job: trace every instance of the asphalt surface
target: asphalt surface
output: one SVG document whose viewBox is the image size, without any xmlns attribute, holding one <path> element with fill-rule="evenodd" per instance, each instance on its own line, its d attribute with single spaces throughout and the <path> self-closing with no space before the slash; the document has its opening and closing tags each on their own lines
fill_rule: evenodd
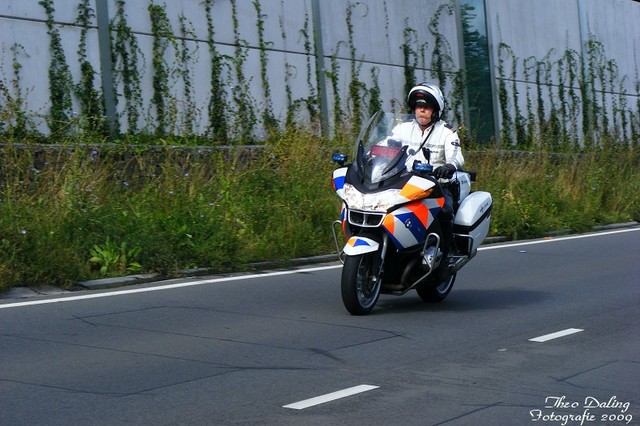
<svg viewBox="0 0 640 426">
<path fill-rule="evenodd" d="M 0 300 L 0 425 L 256 425 L 416 425 L 637 424 L 640 413 L 640 227 L 593 234 L 487 246 L 459 274 L 450 298 L 438 305 L 424 304 L 413 292 L 401 297 L 383 296 L 370 316 L 350 317 L 340 302 L 340 264 L 329 264 L 250 275 L 195 278 L 129 286 L 116 289 L 55 294 Z"/>
</svg>

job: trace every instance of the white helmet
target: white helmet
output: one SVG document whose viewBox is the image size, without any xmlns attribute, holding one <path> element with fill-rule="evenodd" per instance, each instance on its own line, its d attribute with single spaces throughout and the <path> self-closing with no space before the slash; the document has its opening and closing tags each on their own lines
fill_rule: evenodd
<svg viewBox="0 0 640 426">
<path fill-rule="evenodd" d="M 408 94 L 407 101 L 408 105 L 413 112 L 417 104 L 424 104 L 427 106 L 434 108 L 433 122 L 439 120 L 441 113 L 444 109 L 445 105 L 444 97 L 439 87 L 434 84 L 423 82 L 413 87 Z"/>
</svg>

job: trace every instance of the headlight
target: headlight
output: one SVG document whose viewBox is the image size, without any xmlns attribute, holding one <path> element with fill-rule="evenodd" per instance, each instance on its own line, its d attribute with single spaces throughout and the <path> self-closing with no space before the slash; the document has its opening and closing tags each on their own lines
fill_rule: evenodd
<svg viewBox="0 0 640 426">
<path fill-rule="evenodd" d="M 400 189 L 392 189 L 380 192 L 365 194 L 359 191 L 351 184 L 344 184 L 344 199 L 348 207 L 352 209 L 368 211 L 376 211 L 385 212 L 395 204 L 396 198 L 400 191 Z"/>
</svg>

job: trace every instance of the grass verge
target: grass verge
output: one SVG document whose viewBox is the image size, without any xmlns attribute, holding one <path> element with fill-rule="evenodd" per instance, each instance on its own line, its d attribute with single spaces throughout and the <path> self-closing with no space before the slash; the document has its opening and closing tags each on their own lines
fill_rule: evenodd
<svg viewBox="0 0 640 426">
<path fill-rule="evenodd" d="M 326 254 L 335 250 L 329 226 L 339 213 L 339 200 L 331 190 L 330 177 L 334 166 L 329 160 L 330 153 L 341 141 L 326 141 L 301 131 L 291 131 L 268 142 L 263 150 L 250 156 L 240 148 L 227 150 L 163 148 L 147 149 L 115 146 L 94 148 L 72 144 L 62 150 L 43 151 L 42 146 L 4 144 L 0 150 L 0 290 L 20 285 L 52 284 L 66 289 L 83 280 L 153 272 L 175 277 L 181 269 L 204 267 L 222 272 L 244 270 L 250 263 Z M 492 150 L 466 152 L 468 169 L 479 172 L 474 189 L 489 191 L 495 200 L 490 234 L 515 238 L 537 238 L 554 229 L 586 230 L 596 225 L 640 219 L 640 156 L 635 149 L 613 149 L 578 155 L 508 152 Z"/>
</svg>

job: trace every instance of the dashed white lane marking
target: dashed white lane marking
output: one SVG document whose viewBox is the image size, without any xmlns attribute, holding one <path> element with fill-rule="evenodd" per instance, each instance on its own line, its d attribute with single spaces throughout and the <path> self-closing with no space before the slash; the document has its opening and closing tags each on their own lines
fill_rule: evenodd
<svg viewBox="0 0 640 426">
<path fill-rule="evenodd" d="M 529 341 L 536 342 L 544 342 L 558 338 L 573 334 L 584 331 L 583 329 L 570 328 L 564 330 L 529 339 Z"/>
<path fill-rule="evenodd" d="M 379 388 L 379 386 L 369 385 L 361 385 L 345 389 L 331 393 L 308 399 L 283 406 L 285 408 L 300 410 L 325 403 L 375 389 Z"/>
</svg>

